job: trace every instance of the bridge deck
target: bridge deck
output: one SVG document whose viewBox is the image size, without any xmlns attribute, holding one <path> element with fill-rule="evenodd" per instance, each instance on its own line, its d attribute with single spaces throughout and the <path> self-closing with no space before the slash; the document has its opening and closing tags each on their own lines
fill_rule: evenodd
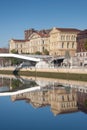
<svg viewBox="0 0 87 130">
<path fill-rule="evenodd" d="M 2 53 L 1 52 L 0 57 L 11 57 L 16 58 L 23 59 L 31 61 L 39 62 L 40 60 L 40 58 L 37 58 L 25 56 L 17 54 L 7 53 Z"/>
</svg>

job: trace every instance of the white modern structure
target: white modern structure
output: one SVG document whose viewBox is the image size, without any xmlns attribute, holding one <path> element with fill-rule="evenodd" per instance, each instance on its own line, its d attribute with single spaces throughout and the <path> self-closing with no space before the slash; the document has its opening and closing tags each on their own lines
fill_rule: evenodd
<svg viewBox="0 0 87 130">
<path fill-rule="evenodd" d="M 0 93 L 0 96 L 11 96 L 24 93 L 26 92 L 37 91 L 35 90 L 40 90 L 42 88 L 40 86 L 36 86 L 36 87 L 29 88 L 21 90 L 20 90 L 13 92 L 6 92 Z"/>
<path fill-rule="evenodd" d="M 38 58 L 30 57 L 17 54 L 7 53 L 0 53 L 0 57 L 10 57 L 22 59 L 31 61 L 38 62 L 41 60 Z"/>
</svg>

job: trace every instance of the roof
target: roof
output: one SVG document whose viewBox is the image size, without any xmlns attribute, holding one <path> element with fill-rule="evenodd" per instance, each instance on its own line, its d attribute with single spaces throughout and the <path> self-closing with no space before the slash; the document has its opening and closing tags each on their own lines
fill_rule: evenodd
<svg viewBox="0 0 87 130">
<path fill-rule="evenodd" d="M 49 33 L 51 30 L 52 29 L 47 30 L 43 30 L 45 29 L 38 31 L 37 33 L 42 37 L 49 37 Z"/>
<path fill-rule="evenodd" d="M 13 41 L 18 42 L 25 42 L 29 40 L 16 39 L 12 39 Z"/>
<path fill-rule="evenodd" d="M 7 48 L 0 48 L 0 53 L 5 53 L 9 52 L 9 49 Z"/>
<path fill-rule="evenodd" d="M 81 30 L 73 28 L 56 28 L 56 29 L 61 31 L 64 32 L 80 32 Z"/>
<path fill-rule="evenodd" d="M 48 37 L 49 35 L 49 34 L 42 32 L 37 32 L 38 35 L 40 35 L 40 37 Z"/>
<path fill-rule="evenodd" d="M 24 39 L 28 39 L 29 38 L 31 34 L 36 33 L 42 37 L 49 37 L 49 31 L 50 33 L 51 29 L 44 29 L 40 30 L 30 29 L 29 30 L 25 30 L 25 32 L 26 38 Z"/>
<path fill-rule="evenodd" d="M 85 35 L 83 34 L 87 35 L 87 29 L 86 29 L 82 31 L 78 34 L 81 35 Z"/>
</svg>

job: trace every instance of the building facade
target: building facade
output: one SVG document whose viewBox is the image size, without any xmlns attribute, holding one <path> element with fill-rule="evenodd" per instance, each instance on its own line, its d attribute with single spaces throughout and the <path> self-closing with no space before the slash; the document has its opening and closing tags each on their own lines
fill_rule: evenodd
<svg viewBox="0 0 87 130">
<path fill-rule="evenodd" d="M 45 50 L 49 52 L 49 55 L 56 56 L 64 56 L 67 50 L 68 51 L 69 51 L 71 56 L 75 55 L 77 48 L 77 43 L 76 38 L 77 40 L 77 34 L 81 31 L 77 29 L 63 28 L 55 28 L 47 30 L 42 30 L 38 31 L 33 29 L 27 30 L 25 30 L 25 38 L 26 39 L 22 40 L 11 39 L 9 45 L 10 43 L 9 47 L 9 51 L 11 54 L 12 50 L 16 50 L 19 54 L 23 53 L 28 54 L 36 54 L 34 53 L 39 52 L 43 54 L 44 54 Z"/>
<path fill-rule="evenodd" d="M 87 29 L 85 30 L 80 32 L 77 36 L 77 52 L 86 52 L 87 50 L 85 48 L 85 43 L 87 43 Z"/>
<path fill-rule="evenodd" d="M 16 52 L 20 54 L 22 53 L 26 53 L 27 49 L 27 46 L 25 45 L 27 45 L 25 41 L 26 40 L 22 40 L 12 39 L 10 41 L 9 52 L 11 53 L 14 49 L 15 51 Z"/>
<path fill-rule="evenodd" d="M 42 91 L 29 92 L 21 94 L 11 96 L 11 100 L 13 101 L 26 99 L 25 100 L 28 102 L 26 103 L 30 103 L 34 108 L 38 108 L 48 106 L 50 106 L 51 111 L 55 116 L 61 113 L 63 113 L 74 112 L 78 110 L 77 101 L 77 97 L 76 90 L 74 89 L 69 92 L 66 91 L 65 88 L 57 88 L 59 89 L 53 88 L 55 89 L 51 89 Z"/>
<path fill-rule="evenodd" d="M 60 56 L 64 56 L 66 52 L 66 51 L 70 51 L 69 52 L 71 56 L 75 55 L 75 54 L 77 47 L 77 42 L 76 41 L 77 35 L 79 32 L 80 31 L 76 29 L 66 28 L 53 28 L 51 32 L 50 33 L 50 55 L 55 55 L 53 56 L 57 55 Z"/>
<path fill-rule="evenodd" d="M 22 54 L 22 53 L 29 54 L 36 54 L 34 53 L 39 52 L 43 54 L 44 54 L 45 49 L 46 50 L 49 51 L 49 31 L 51 30 L 43 30 L 37 31 L 33 29 L 29 30 L 26 30 L 25 33 L 25 39 L 23 40 L 11 39 L 9 45 L 9 51 L 11 54 L 12 50 L 15 50 L 17 53 Z"/>
<path fill-rule="evenodd" d="M 41 32 L 33 32 L 29 37 L 29 49 L 30 47 L 29 52 L 29 53 L 33 54 L 31 53 L 41 52 L 43 54 L 45 49 L 49 51 L 49 45 L 48 47 L 49 43 L 49 35 L 47 33 Z"/>
</svg>

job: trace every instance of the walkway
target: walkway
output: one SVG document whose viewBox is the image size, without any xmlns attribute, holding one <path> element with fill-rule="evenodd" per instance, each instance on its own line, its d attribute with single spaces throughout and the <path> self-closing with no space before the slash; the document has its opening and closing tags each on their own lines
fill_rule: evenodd
<svg viewBox="0 0 87 130">
<path fill-rule="evenodd" d="M 21 90 L 20 90 L 13 92 L 4 92 L 2 93 L 1 91 L 0 96 L 11 96 L 23 93 L 28 92 L 39 90 L 42 88 L 40 86 L 36 86 L 36 87 L 29 88 Z"/>
<path fill-rule="evenodd" d="M 40 58 L 36 58 L 25 56 L 17 54 L 7 53 L 0 53 L 0 57 L 10 57 L 22 59 L 31 61 L 38 62 L 40 61 Z"/>
</svg>

